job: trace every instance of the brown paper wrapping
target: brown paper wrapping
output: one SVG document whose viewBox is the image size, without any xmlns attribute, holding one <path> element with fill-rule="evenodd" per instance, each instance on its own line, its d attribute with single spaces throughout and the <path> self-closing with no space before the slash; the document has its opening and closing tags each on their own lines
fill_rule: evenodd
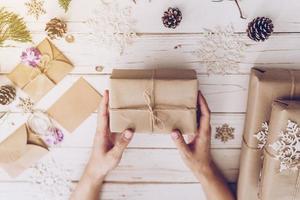
<svg viewBox="0 0 300 200">
<path fill-rule="evenodd" d="M 58 101 L 47 110 L 48 114 L 67 130 L 70 132 L 73 132 L 89 115 L 97 109 L 101 100 L 101 96 L 87 81 L 81 78 L 61 97 L 60 97 Z"/>
<path fill-rule="evenodd" d="M 251 71 L 249 88 L 247 110 L 243 138 L 243 144 L 241 154 L 239 179 L 238 182 L 238 200 L 257 200 L 259 176 L 262 165 L 261 159 L 259 159 L 262 155 L 262 150 L 257 148 L 258 142 L 254 135 L 261 130 L 262 123 L 268 121 L 270 117 L 272 102 L 276 99 L 288 99 L 295 98 L 300 96 L 300 70 L 277 69 L 271 68 L 253 68 Z"/>
<path fill-rule="evenodd" d="M 0 165 L 11 177 L 15 177 L 22 173 L 26 169 L 44 156 L 48 152 L 47 147 L 42 141 L 36 137 L 24 123 L 12 134 L 2 142 L 0 144 Z"/>
<path fill-rule="evenodd" d="M 111 88 L 110 93 L 110 127 L 112 132 L 121 132 L 127 128 L 131 128 L 138 132 L 145 132 L 168 133 L 174 129 L 178 129 L 185 133 L 194 133 L 197 127 L 196 118 L 196 111 L 198 88 L 198 82 L 195 70 L 165 69 L 158 69 L 156 70 L 113 70 L 110 84 Z"/>
<path fill-rule="evenodd" d="M 282 172 L 279 171 L 280 165 L 280 161 L 275 159 L 276 152 L 272 149 L 269 145 L 274 143 L 280 137 L 280 132 L 285 130 L 287 125 L 288 119 L 300 125 L 300 101 L 275 101 L 272 107 L 272 112 L 270 120 L 269 128 L 268 141 L 264 151 L 264 158 L 262 174 L 262 183 L 260 188 L 262 200 L 300 200 L 300 170 L 286 170 Z"/>
<path fill-rule="evenodd" d="M 37 67 L 33 67 L 25 65 L 21 63 L 17 65 L 15 69 L 7 77 L 17 86 L 21 88 L 35 101 L 39 100 L 46 94 L 73 69 L 73 66 L 69 59 L 65 57 L 53 43 L 48 39 L 44 39 L 36 48 L 40 51 L 42 55 L 41 64 Z"/>
</svg>

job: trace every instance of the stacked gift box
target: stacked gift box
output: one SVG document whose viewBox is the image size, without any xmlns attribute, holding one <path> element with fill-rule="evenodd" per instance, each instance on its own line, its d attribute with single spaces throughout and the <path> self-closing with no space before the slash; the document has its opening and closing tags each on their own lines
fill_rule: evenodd
<svg viewBox="0 0 300 200">
<path fill-rule="evenodd" d="M 247 110 L 240 163 L 240 172 L 238 184 L 238 200 L 255 200 L 259 199 L 266 200 L 279 200 L 289 199 L 293 200 L 300 199 L 300 103 L 300 70 L 263 68 L 253 68 L 251 72 L 249 90 Z"/>
</svg>

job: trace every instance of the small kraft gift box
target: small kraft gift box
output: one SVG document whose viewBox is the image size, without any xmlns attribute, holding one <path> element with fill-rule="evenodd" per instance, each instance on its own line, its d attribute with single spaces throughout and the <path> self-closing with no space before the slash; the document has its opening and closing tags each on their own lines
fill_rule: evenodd
<svg viewBox="0 0 300 200">
<path fill-rule="evenodd" d="M 258 192 L 259 194 L 258 187 L 260 174 L 262 166 L 262 162 L 263 148 L 266 142 L 266 138 L 262 140 L 268 130 L 268 123 L 270 118 L 272 103 L 275 100 L 279 98 L 286 99 L 292 99 L 300 96 L 300 70 L 283 69 L 273 68 L 253 68 L 251 71 L 249 88 L 247 108 L 243 137 L 242 149 L 240 159 L 240 169 L 238 183 L 238 191 L 237 193 L 238 199 L 245 200 L 255 200 L 259 199 Z M 260 143 L 258 139 L 260 139 Z"/>
<path fill-rule="evenodd" d="M 296 200 L 300 199 L 300 101 L 288 101 L 278 100 L 273 103 L 269 126 L 269 130 L 266 145 L 264 149 L 264 157 L 262 173 L 262 177 L 259 190 L 260 194 L 262 200 Z"/>
<path fill-rule="evenodd" d="M 36 49 L 41 53 L 41 57 L 40 61 L 38 65 L 33 67 L 23 63 L 18 64 L 8 76 L 8 77 L 15 85 L 19 87 L 24 91 L 36 102 L 38 101 L 45 95 L 59 82 L 73 69 L 73 65 L 69 59 L 48 39 L 44 39 L 41 43 L 37 45 Z"/>
<path fill-rule="evenodd" d="M 110 127 L 112 132 L 121 132 L 129 128 L 133 129 L 137 132 L 142 133 L 148 132 L 163 133 L 169 133 L 174 129 L 178 129 L 183 133 L 194 133 L 197 127 L 196 120 L 197 101 L 198 91 L 198 82 L 195 70 L 183 69 L 164 69 L 142 70 L 134 70 L 114 69 L 110 79 L 110 99 L 109 103 L 110 111 Z"/>
</svg>

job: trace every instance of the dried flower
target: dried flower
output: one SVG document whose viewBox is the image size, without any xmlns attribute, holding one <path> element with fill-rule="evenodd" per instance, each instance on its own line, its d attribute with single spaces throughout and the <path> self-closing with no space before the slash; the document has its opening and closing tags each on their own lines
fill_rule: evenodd
<svg viewBox="0 0 300 200">
<path fill-rule="evenodd" d="M 64 138 L 64 135 L 62 131 L 58 128 L 54 126 L 52 126 L 42 135 L 40 135 L 40 136 L 47 145 L 51 147 L 55 146 L 62 142 Z"/>
<path fill-rule="evenodd" d="M 29 113 L 33 112 L 34 102 L 30 99 L 32 98 L 27 97 L 29 98 L 23 98 L 19 97 L 20 103 L 16 106 L 20 108 L 21 108 L 24 113 Z"/>
<path fill-rule="evenodd" d="M 42 56 L 40 51 L 37 48 L 33 47 L 29 47 L 31 48 L 27 48 L 24 52 L 23 50 L 21 57 L 21 61 L 22 63 L 33 67 L 37 67 L 40 62 Z"/>
<path fill-rule="evenodd" d="M 54 144 L 57 144 L 63 141 L 64 137 L 64 135 L 62 131 L 58 128 L 57 127 L 53 127 L 52 132 L 54 136 L 55 140 Z"/>
</svg>

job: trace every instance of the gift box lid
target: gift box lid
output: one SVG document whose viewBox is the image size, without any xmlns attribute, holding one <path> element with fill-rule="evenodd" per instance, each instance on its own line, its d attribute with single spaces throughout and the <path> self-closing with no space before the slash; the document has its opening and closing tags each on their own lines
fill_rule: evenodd
<svg viewBox="0 0 300 200">
<path fill-rule="evenodd" d="M 152 69 L 154 70 L 148 69 L 113 69 L 111 77 L 111 79 L 149 79 L 153 77 L 155 77 L 155 79 L 197 79 L 196 71 L 191 69 L 179 69 L 175 68 L 173 69 L 169 69 L 165 68 L 167 69 Z"/>
</svg>

